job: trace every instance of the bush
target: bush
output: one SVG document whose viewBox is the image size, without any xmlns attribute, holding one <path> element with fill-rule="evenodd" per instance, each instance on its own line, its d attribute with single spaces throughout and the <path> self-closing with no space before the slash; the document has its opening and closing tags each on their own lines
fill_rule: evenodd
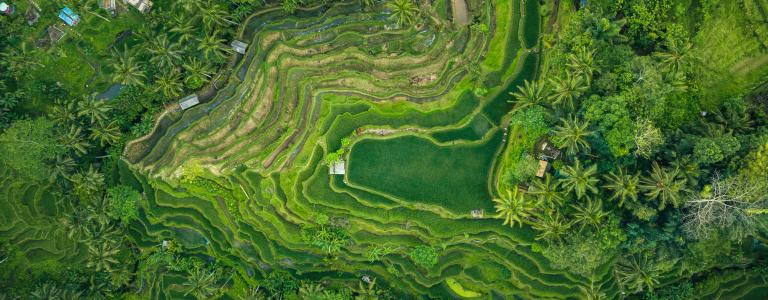
<svg viewBox="0 0 768 300">
<path fill-rule="evenodd" d="M 118 185 L 108 189 L 107 194 L 109 205 L 107 213 L 111 218 L 118 220 L 125 224 L 126 224 L 133 220 L 138 219 L 139 214 L 138 209 L 139 202 L 142 198 L 139 192 L 128 186 L 122 185 Z"/>
<path fill-rule="evenodd" d="M 414 247 L 412 251 L 408 255 L 416 264 L 426 268 L 434 267 L 438 262 L 438 254 L 434 247 L 426 246 L 422 245 Z"/>
</svg>

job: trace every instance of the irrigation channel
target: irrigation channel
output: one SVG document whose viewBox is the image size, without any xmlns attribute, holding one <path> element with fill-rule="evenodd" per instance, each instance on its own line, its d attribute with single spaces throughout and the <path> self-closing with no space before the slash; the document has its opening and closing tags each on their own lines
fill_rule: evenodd
<svg viewBox="0 0 768 300">
<path fill-rule="evenodd" d="M 434 3 L 437 16 L 447 21 L 457 17 L 453 5 L 465 4 L 468 13 L 466 20 L 485 20 L 490 32 L 475 31 L 459 24 L 440 26 L 427 22 L 399 29 L 383 8 L 362 9 L 357 1 L 314 7 L 286 17 L 280 8 L 265 9 L 245 20 L 237 37 L 250 44 L 247 54 L 234 58 L 208 101 L 186 111 L 168 111 L 158 121 L 152 133 L 129 144 L 119 171 L 122 182 L 142 190 L 146 196 L 140 220 L 131 226 L 132 239 L 141 247 L 153 247 L 159 240 L 174 239 L 193 252 L 247 270 L 247 277 L 263 278 L 276 269 L 286 270 L 301 278 L 335 281 L 356 280 L 365 274 L 377 278 L 377 284 L 395 287 L 411 297 L 451 298 L 459 295 L 492 294 L 502 298 L 581 298 L 580 286 L 588 286 L 592 281 L 553 268 L 529 246 L 533 241 L 531 229 L 506 227 L 492 217 L 499 156 L 515 144 L 507 137 L 505 125 L 509 110 L 508 93 L 525 80 L 535 78 L 539 63 L 539 35 L 541 24 L 538 1 L 484 1 L 441 0 Z M 309 245 L 301 239 L 302 228 L 312 225 L 318 213 L 323 213 L 351 233 L 351 241 L 329 261 L 322 250 Z M 161 298 L 184 298 L 181 275 L 169 272 L 162 281 L 152 283 L 153 294 Z M 407 256 L 408 250 L 420 245 L 434 246 L 440 254 L 438 265 L 428 268 L 414 264 Z M 344 175 L 331 175 L 324 158 L 337 151 L 347 163 Z M 604 270 L 593 279 L 603 284 L 609 297 L 619 292 L 608 271 Z M 392 252 L 370 262 L 365 253 L 374 246 L 387 246 Z M 472 217 L 471 210 L 484 210 L 484 217 Z M 481 86 L 488 94 L 477 92 Z"/>
</svg>

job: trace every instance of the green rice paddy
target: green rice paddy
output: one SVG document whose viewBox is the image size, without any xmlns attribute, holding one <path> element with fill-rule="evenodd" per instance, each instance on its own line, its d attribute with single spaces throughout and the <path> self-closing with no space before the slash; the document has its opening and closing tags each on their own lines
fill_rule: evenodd
<svg viewBox="0 0 768 300">
<path fill-rule="evenodd" d="M 492 217 L 499 156 L 508 147 L 503 120 L 510 107 L 507 93 L 517 84 L 536 75 L 538 66 L 537 42 L 540 23 L 536 1 L 495 1 L 480 5 L 472 1 L 477 15 L 496 31 L 481 33 L 464 28 L 449 29 L 432 27 L 393 29 L 386 16 L 360 10 L 356 1 L 300 11 L 293 17 L 286 17 L 278 10 L 263 11 L 247 19 L 238 38 L 251 43 L 247 55 L 236 63 L 228 84 L 213 100 L 185 112 L 166 113 L 150 136 L 129 143 L 120 181 L 142 188 L 148 198 L 139 221 L 130 229 L 135 240 L 148 244 L 161 239 L 176 239 L 193 251 L 253 271 L 244 277 L 263 278 L 274 269 L 285 269 L 299 277 L 332 281 L 359 278 L 361 270 L 377 278 L 377 284 L 396 287 L 410 294 L 436 298 L 456 298 L 457 282 L 465 293 L 532 299 L 582 297 L 579 287 L 587 284 L 587 280 L 551 268 L 544 258 L 529 249 L 533 239 L 531 229 L 505 227 Z M 301 227 L 312 223 L 319 212 L 346 222 L 353 239 L 332 262 L 325 259 L 325 254 L 301 241 Z M 410 247 L 430 245 L 439 249 L 439 262 L 431 269 L 417 265 L 405 255 Z M 148 283 L 156 297 L 180 298 L 179 274 L 162 274 L 163 281 Z M 344 138 L 353 141 L 342 157 L 347 161 L 346 175 L 330 175 L 325 156 L 340 149 Z M 386 246 L 397 250 L 372 262 L 365 255 L 373 246 Z M 208 172 L 191 182 L 181 179 L 190 165 L 201 165 Z M 607 271 L 595 277 L 604 282 L 610 296 L 619 292 Z M 465 68 L 472 63 L 484 66 L 479 77 L 469 76 Z M 489 90 L 487 96 L 478 96 L 472 91 L 479 85 Z M 470 210 L 484 210 L 484 217 L 472 218 Z M 436 1 L 437 8 L 450 6 L 450 1 Z"/>
<path fill-rule="evenodd" d="M 384 139 L 366 139 L 356 142 L 350 153 L 348 178 L 351 184 L 363 186 L 410 202 L 437 205 L 456 213 L 465 212 L 475 209 L 492 209 L 488 180 L 497 149 L 500 147 L 501 134 L 497 131 L 486 142 L 473 145 L 438 145 L 427 139 L 415 136 L 407 136 Z"/>
</svg>

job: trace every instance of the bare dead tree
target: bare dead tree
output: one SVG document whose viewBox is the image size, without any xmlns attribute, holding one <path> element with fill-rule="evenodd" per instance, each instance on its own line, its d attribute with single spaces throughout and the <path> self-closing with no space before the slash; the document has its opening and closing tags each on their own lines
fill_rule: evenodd
<svg viewBox="0 0 768 300">
<path fill-rule="evenodd" d="M 715 231 L 722 229 L 737 229 L 733 231 L 738 239 L 754 231 L 756 221 L 754 212 L 765 208 L 765 195 L 768 190 L 765 183 L 757 182 L 748 179 L 743 176 L 738 176 L 730 178 L 722 178 L 717 172 L 711 179 L 710 189 L 709 193 L 701 193 L 692 195 L 685 205 L 686 211 L 683 217 L 684 227 L 688 233 L 697 238 L 705 238 Z"/>
</svg>

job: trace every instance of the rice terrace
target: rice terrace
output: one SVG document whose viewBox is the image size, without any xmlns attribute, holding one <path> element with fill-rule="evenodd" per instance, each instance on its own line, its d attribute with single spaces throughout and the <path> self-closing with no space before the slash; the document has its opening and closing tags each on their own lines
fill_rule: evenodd
<svg viewBox="0 0 768 300">
<path fill-rule="evenodd" d="M 0 299 L 768 299 L 768 0 L 628 0 L 624 1 L 500 0 L 110 0 L 0 0 L 0 275 Z"/>
</svg>

